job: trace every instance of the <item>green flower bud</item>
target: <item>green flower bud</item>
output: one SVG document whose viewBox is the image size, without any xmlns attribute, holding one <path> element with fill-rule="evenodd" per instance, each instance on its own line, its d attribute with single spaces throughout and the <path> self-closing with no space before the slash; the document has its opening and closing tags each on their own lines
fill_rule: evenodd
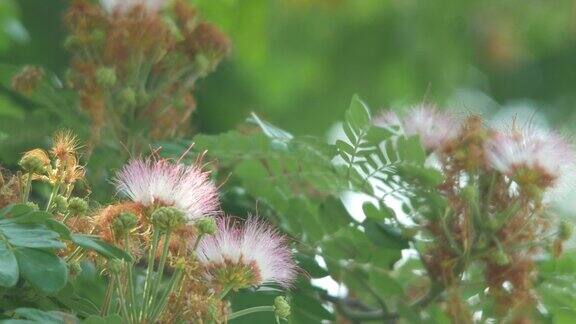
<svg viewBox="0 0 576 324">
<path fill-rule="evenodd" d="M 71 216 L 81 216 L 85 214 L 87 212 L 88 208 L 88 203 L 84 200 L 78 197 L 73 197 L 69 199 L 68 204 L 68 211 Z"/>
<path fill-rule="evenodd" d="M 115 73 L 115 68 L 99 67 L 96 72 L 96 81 L 98 85 L 104 88 L 111 88 L 116 84 L 117 80 L 116 71 Z"/>
<path fill-rule="evenodd" d="M 35 155 L 31 154 L 27 154 L 23 156 L 19 162 L 20 167 L 27 173 L 40 174 L 42 174 L 46 172 L 44 160 L 43 162 L 42 159 Z"/>
<path fill-rule="evenodd" d="M 183 270 L 185 268 L 186 264 L 186 260 L 183 258 L 178 258 L 175 263 L 174 268 L 179 270 Z"/>
<path fill-rule="evenodd" d="M 217 225 L 216 220 L 212 217 L 205 217 L 200 219 L 194 224 L 201 234 L 203 234 L 212 235 L 216 233 L 217 229 Z"/>
<path fill-rule="evenodd" d="M 122 103 L 128 106 L 132 106 L 136 105 L 137 101 L 136 99 L 136 95 L 135 91 L 131 88 L 124 88 L 120 93 L 120 99 Z"/>
<path fill-rule="evenodd" d="M 274 311 L 276 316 L 280 318 L 285 319 L 291 314 L 291 309 L 290 305 L 286 299 L 282 296 L 277 296 L 274 300 Z"/>
<path fill-rule="evenodd" d="M 562 221 L 560 224 L 558 231 L 558 235 L 560 239 L 564 241 L 568 240 L 572 236 L 573 230 L 573 225 L 566 221 Z"/>
<path fill-rule="evenodd" d="M 116 233 L 121 235 L 122 234 L 126 233 L 132 229 L 138 224 L 138 220 L 137 216 L 133 213 L 129 212 L 122 212 L 113 222 L 113 227 Z"/>
<path fill-rule="evenodd" d="M 70 51 L 76 48 L 81 42 L 77 35 L 71 35 L 67 37 L 66 37 L 64 41 L 64 47 L 65 49 Z"/>
<path fill-rule="evenodd" d="M 78 275 L 82 272 L 82 268 L 79 262 L 75 261 L 72 262 L 68 264 L 70 272 L 70 274 L 74 275 Z"/>
<path fill-rule="evenodd" d="M 52 200 L 51 207 L 51 211 L 54 212 L 63 214 L 67 211 L 68 205 L 68 203 L 66 197 L 60 195 L 56 195 Z"/>
<path fill-rule="evenodd" d="M 152 222 L 159 230 L 163 231 L 172 230 L 185 223 L 186 219 L 184 213 L 178 209 L 173 207 L 161 207 L 152 212 Z"/>
<path fill-rule="evenodd" d="M 497 265 L 502 266 L 508 265 L 510 261 L 508 255 L 503 251 L 499 249 L 495 253 L 491 255 L 492 261 L 496 263 Z"/>
<path fill-rule="evenodd" d="M 472 202 L 476 202 L 478 194 L 477 193 L 476 187 L 472 186 L 467 186 L 462 189 L 462 196 L 466 201 L 470 203 Z"/>
<path fill-rule="evenodd" d="M 501 225 L 499 220 L 494 218 L 490 218 L 489 220 L 488 218 L 487 224 L 488 228 L 493 231 L 497 231 L 500 227 Z"/>
<path fill-rule="evenodd" d="M 95 44 L 98 45 L 102 44 L 105 40 L 106 39 L 106 35 L 105 32 L 99 29 L 95 29 L 97 30 L 93 30 L 90 36 L 91 41 Z"/>
</svg>

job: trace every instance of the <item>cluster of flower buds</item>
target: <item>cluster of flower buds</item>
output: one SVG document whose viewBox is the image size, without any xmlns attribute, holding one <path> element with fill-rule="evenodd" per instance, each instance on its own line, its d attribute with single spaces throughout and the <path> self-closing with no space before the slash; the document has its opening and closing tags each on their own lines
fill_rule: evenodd
<svg viewBox="0 0 576 324">
<path fill-rule="evenodd" d="M 47 210 L 59 215 L 75 217 L 85 215 L 88 209 L 88 205 L 86 201 L 78 197 L 71 197 L 76 183 L 84 178 L 85 174 L 84 167 L 79 164 L 77 153 L 78 145 L 76 138 L 70 131 L 59 131 L 54 135 L 52 149 L 48 152 L 39 148 L 26 151 L 18 163 L 23 172 L 20 181 L 21 192 L 20 199 L 21 202 L 28 202 L 28 200 L 33 180 L 42 181 L 46 182 L 53 188 L 47 206 Z"/>
<path fill-rule="evenodd" d="M 201 20 L 195 9 L 182 0 L 174 1 L 168 4 L 164 1 L 128 0 L 103 0 L 100 4 L 85 0 L 73 0 L 65 18 L 70 34 L 65 43 L 72 56 L 71 70 L 67 78 L 68 84 L 79 93 L 81 107 L 87 112 L 92 122 L 93 140 L 97 141 L 101 134 L 115 135 L 116 142 L 127 143 L 130 149 L 146 148 L 149 140 L 181 135 L 188 130 L 191 115 L 195 108 L 195 102 L 192 92 L 196 81 L 211 72 L 228 53 L 230 48 L 229 39 L 214 26 Z M 101 132 L 103 128 L 107 129 L 106 133 Z"/>
<path fill-rule="evenodd" d="M 403 117 L 391 112 L 384 112 L 374 120 L 377 126 L 396 129 L 408 136 L 418 136 L 424 146 L 444 175 L 444 183 L 437 188 L 448 204 L 433 215 L 416 219 L 426 235 L 432 236 L 432 243 L 424 255 L 424 262 L 433 279 L 448 287 L 457 286 L 468 265 L 474 262 L 483 263 L 485 280 L 489 288 L 488 293 L 496 299 L 497 311 L 504 316 L 535 302 L 532 286 L 536 269 L 534 262 L 535 256 L 552 248 L 557 255 L 561 249 L 561 242 L 569 237 L 571 225 L 562 221 L 556 229 L 550 225 L 555 220 L 550 215 L 549 202 L 572 176 L 576 164 L 576 156 L 570 142 L 560 134 L 531 127 L 520 127 L 513 122 L 507 130 L 488 126 L 478 115 L 460 119 L 430 105 L 420 105 L 407 112 Z M 454 309 L 466 304 L 454 302 Z M 456 322 L 469 320 L 459 317 Z"/>
</svg>

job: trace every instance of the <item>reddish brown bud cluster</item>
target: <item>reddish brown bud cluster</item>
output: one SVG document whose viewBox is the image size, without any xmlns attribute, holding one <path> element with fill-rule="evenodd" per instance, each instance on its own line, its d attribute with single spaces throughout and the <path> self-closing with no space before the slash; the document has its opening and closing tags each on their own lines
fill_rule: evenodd
<svg viewBox="0 0 576 324">
<path fill-rule="evenodd" d="M 29 66 L 25 66 L 20 72 L 13 77 L 11 81 L 11 85 L 12 89 L 23 94 L 29 94 L 34 91 L 34 90 L 42 80 L 44 77 L 44 70 L 39 67 Z"/>
<path fill-rule="evenodd" d="M 433 280 L 452 290 L 457 290 L 467 269 L 482 265 L 488 294 L 498 306 L 495 313 L 500 316 L 514 319 L 522 314 L 522 309 L 533 307 L 535 302 L 533 284 L 536 275 L 535 256 L 553 244 L 545 239 L 550 232 L 550 218 L 546 213 L 545 205 L 542 201 L 542 194 L 534 194 L 533 190 L 540 188 L 532 183 L 526 184 L 496 170 L 486 162 L 485 143 L 490 140 L 493 130 L 484 125 L 479 117 L 470 117 L 463 123 L 459 135 L 443 149 L 442 154 L 438 155 L 445 181 L 438 189 L 447 200 L 448 206 L 444 215 L 425 220 L 426 231 L 433 239 L 433 243 L 422 258 Z M 449 302 L 448 311 L 456 322 L 472 322 L 470 312 L 464 311 L 461 306 L 467 304 L 453 294 Z"/>
<path fill-rule="evenodd" d="M 230 50 L 230 40 L 214 26 L 200 20 L 194 8 L 180 0 L 161 12 L 149 10 L 142 5 L 135 5 L 127 9 L 108 12 L 99 6 L 85 0 L 75 0 L 64 18 L 70 33 L 65 45 L 72 55 L 71 70 L 67 79 L 69 85 L 78 92 L 82 109 L 87 112 L 92 122 L 92 144 L 98 141 L 102 134 L 113 136 L 114 141 L 126 144 L 130 150 L 146 147 L 149 140 L 183 135 L 189 128 L 191 114 L 196 106 L 193 93 L 195 81 L 211 72 Z M 104 128 L 110 131 L 104 133 Z"/>
</svg>

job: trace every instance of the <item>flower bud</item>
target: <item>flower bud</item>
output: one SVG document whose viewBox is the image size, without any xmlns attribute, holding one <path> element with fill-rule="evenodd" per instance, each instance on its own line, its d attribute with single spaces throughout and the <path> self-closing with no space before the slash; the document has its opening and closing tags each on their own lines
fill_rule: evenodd
<svg viewBox="0 0 576 324">
<path fill-rule="evenodd" d="M 172 230 L 185 223 L 185 216 L 183 212 L 176 208 L 172 207 L 161 207 L 152 212 L 152 222 L 159 230 L 163 231 Z"/>
<path fill-rule="evenodd" d="M 79 262 L 77 261 L 73 261 L 68 264 L 70 272 L 70 274 L 74 275 L 78 275 L 82 272 L 82 268 Z"/>
<path fill-rule="evenodd" d="M 476 188 L 477 187 L 471 186 L 467 186 L 462 189 L 462 196 L 467 202 L 471 203 L 475 203 L 477 199 L 478 195 Z"/>
<path fill-rule="evenodd" d="M 90 38 L 92 42 L 96 45 L 101 45 L 106 39 L 106 33 L 103 31 L 99 29 L 96 29 L 91 32 Z"/>
<path fill-rule="evenodd" d="M 179 270 L 183 270 L 185 268 L 186 264 L 186 260 L 183 258 L 178 258 L 175 263 L 174 268 Z"/>
<path fill-rule="evenodd" d="M 197 229 L 199 230 L 200 234 L 204 234 L 211 235 L 215 234 L 217 230 L 217 225 L 216 220 L 212 217 L 206 217 L 199 219 L 195 224 Z"/>
<path fill-rule="evenodd" d="M 136 95 L 135 91 L 131 88 L 124 88 L 120 93 L 120 98 L 121 102 L 128 106 L 132 106 L 136 105 L 137 101 L 136 99 Z"/>
<path fill-rule="evenodd" d="M 508 264 L 509 264 L 510 261 L 508 256 L 503 250 L 499 249 L 491 256 L 493 262 L 500 266 L 504 266 Z"/>
<path fill-rule="evenodd" d="M 24 154 L 24 156 L 20 159 L 19 164 L 22 169 L 27 173 L 38 174 L 44 174 L 46 171 L 46 167 L 49 162 L 49 158 L 46 155 L 42 150 L 33 150 Z"/>
<path fill-rule="evenodd" d="M 98 85 L 104 88 L 111 88 L 116 84 L 117 80 L 116 71 L 115 73 L 115 68 L 101 67 L 99 67 L 96 72 L 96 81 Z"/>
<path fill-rule="evenodd" d="M 569 239 L 572 235 L 573 231 L 573 225 L 566 221 L 562 221 L 559 226 L 558 233 L 559 239 L 565 241 Z"/>
<path fill-rule="evenodd" d="M 66 197 L 60 195 L 56 195 L 52 200 L 51 205 L 51 211 L 56 213 L 60 213 L 62 214 L 66 212 L 68 207 L 68 203 Z"/>
<path fill-rule="evenodd" d="M 291 313 L 291 309 L 290 305 L 286 299 L 282 296 L 277 296 L 274 301 L 274 309 L 275 315 L 279 317 L 279 318 L 286 319 Z"/>
<path fill-rule="evenodd" d="M 64 41 L 64 48 L 69 51 L 71 51 L 73 50 L 81 44 L 81 42 L 77 35 L 71 35 L 67 37 L 66 37 Z"/>
<path fill-rule="evenodd" d="M 116 233 L 121 235 L 122 234 L 126 233 L 132 229 L 138 224 L 138 220 L 137 216 L 133 213 L 129 212 L 122 212 L 113 222 L 113 227 Z"/>
<path fill-rule="evenodd" d="M 71 216 L 81 216 L 85 214 L 88 209 L 88 203 L 84 200 L 78 197 L 73 197 L 69 199 L 68 204 L 68 211 Z"/>
</svg>

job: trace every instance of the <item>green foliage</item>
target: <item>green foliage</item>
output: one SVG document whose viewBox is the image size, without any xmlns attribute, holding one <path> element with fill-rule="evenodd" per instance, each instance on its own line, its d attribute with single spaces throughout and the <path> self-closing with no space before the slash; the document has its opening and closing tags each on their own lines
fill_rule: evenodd
<svg viewBox="0 0 576 324">
<path fill-rule="evenodd" d="M 37 210 L 27 204 L 18 204 L 5 207 L 0 212 L 0 286 L 8 288 L 14 287 L 22 279 L 43 294 L 54 295 L 58 293 L 67 285 L 69 278 L 68 264 L 54 252 L 65 247 L 64 241 L 68 240 L 80 247 L 98 252 L 106 257 L 130 260 L 131 258 L 127 253 L 118 248 L 93 237 L 79 234 L 71 234 L 64 224 L 52 219 L 52 215 L 46 212 Z"/>
<path fill-rule="evenodd" d="M 65 286 L 68 275 L 68 270 L 64 262 L 54 254 L 54 250 L 63 248 L 64 244 L 57 239 L 61 236 L 56 232 L 51 230 L 42 223 L 49 217 L 47 213 L 35 210 L 26 205 L 13 205 L 0 210 L 0 233 L 1 244 L 0 249 L 2 257 L 1 259 L 4 266 L 0 267 L 1 279 L 0 284 L 5 287 L 12 287 L 17 283 L 20 276 L 42 292 L 52 295 Z"/>
<path fill-rule="evenodd" d="M 109 244 L 94 236 L 85 235 L 81 234 L 71 234 L 71 241 L 80 247 L 98 252 L 101 255 L 111 259 L 120 259 L 128 261 L 132 260 L 131 256 L 124 251 L 114 246 Z"/>
<path fill-rule="evenodd" d="M 409 248 L 408 241 L 398 229 L 395 212 L 383 202 L 382 179 L 397 190 L 407 192 L 416 186 L 425 192 L 442 180 L 437 171 L 423 167 L 425 154 L 417 138 L 405 138 L 396 130 L 381 129 L 372 125 L 369 109 L 358 97 L 354 97 L 343 124 L 346 140 L 338 140 L 334 146 L 308 136 L 296 136 L 274 126 L 254 114 L 246 121 L 259 129 L 246 132 L 232 131 L 217 136 L 199 135 L 195 137 L 195 149 L 201 152 L 206 150 L 218 167 L 218 178 L 227 179 L 231 193 L 236 187 L 244 190 L 247 197 L 254 200 L 260 214 L 269 217 L 296 240 L 301 264 L 314 278 L 328 275 L 352 289 L 371 305 L 386 297 L 401 301 L 405 298 L 403 286 L 396 278 L 392 267 L 401 257 L 401 250 Z M 312 315 L 308 313 L 320 314 L 319 295 L 311 299 L 312 286 L 294 295 L 293 320 L 310 323 L 330 318 L 323 315 Z M 359 192 L 376 199 L 377 204 L 364 204 L 365 221 L 361 224 L 352 218 L 341 200 L 343 192 Z M 163 153 L 169 156 L 180 156 L 187 144 L 165 143 Z M 327 269 L 316 262 L 318 255 L 325 261 Z M 402 178 L 397 176 L 402 172 L 409 176 Z"/>
</svg>

